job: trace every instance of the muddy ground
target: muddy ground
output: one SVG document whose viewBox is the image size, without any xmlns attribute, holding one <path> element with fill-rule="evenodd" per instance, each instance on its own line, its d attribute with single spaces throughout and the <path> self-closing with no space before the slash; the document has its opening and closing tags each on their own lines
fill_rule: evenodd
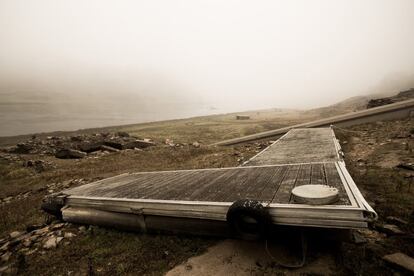
<svg viewBox="0 0 414 276">
<path fill-rule="evenodd" d="M 122 130 L 141 137 L 154 139 L 156 146 L 142 149 L 132 149 L 88 155 L 81 159 L 57 159 L 53 155 L 40 153 L 18 154 L 3 150 L 0 160 L 0 227 L 1 273 L 25 275 L 104 275 L 115 274 L 138 275 L 159 275 L 171 270 L 168 274 L 241 275 L 365 275 L 369 274 L 386 275 L 395 273 L 404 274 L 404 270 L 391 266 L 381 259 L 385 254 L 401 252 L 414 257 L 414 198 L 413 171 L 398 165 L 413 163 L 414 120 L 382 122 L 335 130 L 345 153 L 348 170 L 366 198 L 379 214 L 379 220 L 368 229 L 355 232 L 304 229 L 308 239 L 306 265 L 299 269 L 284 268 L 281 264 L 300 262 L 300 229 L 282 229 L 268 244 L 268 250 L 274 257 L 269 256 L 264 243 L 250 243 L 201 237 L 164 235 L 144 235 L 101 228 L 59 223 L 48 218 L 39 209 L 41 201 L 46 194 L 125 172 L 236 166 L 260 151 L 267 143 L 252 143 L 222 148 L 208 146 L 209 142 L 230 137 L 222 133 L 229 126 L 218 122 L 198 122 L 182 121 L 173 134 L 168 135 L 169 129 L 162 124 Z M 242 122 L 243 134 L 275 126 L 262 123 L 248 130 L 248 123 Z M 28 166 L 28 161 L 44 161 L 44 169 L 36 171 L 36 166 Z M 391 233 L 384 225 L 393 224 L 401 233 Z M 165 140 L 174 140 L 173 146 Z M 213 136 L 217 127 L 219 135 Z M 13 146 L 10 139 L 7 146 Z M 46 135 L 37 139 L 47 139 Z M 234 133 L 241 129 L 233 128 Z M 193 145 L 196 140 L 200 146 Z"/>
</svg>

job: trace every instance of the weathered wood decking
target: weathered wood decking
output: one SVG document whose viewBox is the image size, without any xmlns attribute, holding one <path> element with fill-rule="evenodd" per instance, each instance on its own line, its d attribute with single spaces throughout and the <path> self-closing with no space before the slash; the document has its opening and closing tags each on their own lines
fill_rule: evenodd
<svg viewBox="0 0 414 276">
<path fill-rule="evenodd" d="M 340 154 L 340 147 L 331 128 L 320 129 L 298 129 L 292 130 L 269 147 L 252 158 L 241 167 L 193 170 L 129 173 L 63 191 L 57 198 L 63 202 L 63 218 L 69 221 L 92 222 L 99 221 L 100 212 L 109 212 L 105 216 L 111 217 L 114 213 L 183 218 L 190 218 L 225 221 L 228 208 L 235 201 L 241 199 L 254 199 L 262 202 L 269 210 L 273 223 L 278 224 L 342 228 L 355 227 L 366 227 L 367 221 L 377 215 L 363 198 L 346 169 Z M 324 184 L 336 187 L 339 191 L 339 200 L 332 205 L 314 206 L 293 203 L 291 192 L 294 187 L 306 184 Z M 94 214 L 95 218 L 88 218 L 88 214 Z"/>
<path fill-rule="evenodd" d="M 71 196 L 136 199 L 173 200 L 184 201 L 233 202 L 240 199 L 252 199 L 261 201 L 265 203 L 291 203 L 291 190 L 296 186 L 308 184 L 326 184 L 340 189 L 340 203 L 344 205 L 350 204 L 341 180 L 334 163 L 316 163 L 310 164 L 231 168 L 181 171 L 174 171 L 128 174 L 78 187 L 64 192 Z"/>
<path fill-rule="evenodd" d="M 321 162 L 334 162 L 342 160 L 339 154 L 340 149 L 333 132 L 331 128 L 318 128 L 316 129 L 294 129 L 290 131 L 285 135 L 263 151 L 245 163 L 245 165 L 254 166 L 276 164 L 285 164 Z"/>
</svg>

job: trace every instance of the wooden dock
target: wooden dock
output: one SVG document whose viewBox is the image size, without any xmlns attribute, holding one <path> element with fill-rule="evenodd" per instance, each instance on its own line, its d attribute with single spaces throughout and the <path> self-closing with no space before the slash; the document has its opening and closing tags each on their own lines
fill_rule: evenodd
<svg viewBox="0 0 414 276">
<path fill-rule="evenodd" d="M 260 201 L 265 207 L 273 224 L 303 226 L 343 228 L 354 228 L 367 227 L 367 223 L 376 218 L 376 214 L 362 196 L 348 172 L 342 159 L 340 147 L 331 128 L 316 128 L 314 129 L 298 129 L 292 130 L 270 146 L 255 156 L 240 167 L 209 169 L 130 173 L 117 176 L 63 191 L 62 193 L 52 196 L 49 200 L 60 205 L 64 221 L 103 225 L 130 226 L 141 229 L 173 227 L 174 218 L 180 222 L 174 225 L 180 228 L 183 224 L 182 219 L 201 221 L 212 225 L 216 222 L 226 222 L 226 215 L 233 202 L 244 199 Z M 314 205 L 298 204 L 293 201 L 291 192 L 293 188 L 304 184 L 325 184 L 337 188 L 339 192 L 339 200 L 331 205 Z"/>
</svg>

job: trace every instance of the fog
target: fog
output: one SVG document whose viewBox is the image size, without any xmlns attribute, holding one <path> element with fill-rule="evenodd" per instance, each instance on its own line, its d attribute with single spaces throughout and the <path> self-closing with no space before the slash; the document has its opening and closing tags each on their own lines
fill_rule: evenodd
<svg viewBox="0 0 414 276">
<path fill-rule="evenodd" d="M 395 92 L 414 86 L 414 1 L 410 0 L 278 1 L 197 1 L 193 0 L 175 1 L 112 1 L 0 0 L 0 79 L 1 135 L 54 130 L 58 125 L 50 125 L 50 120 L 66 129 L 175 118 L 222 112 L 268 108 L 312 108 L 331 104 L 349 97 L 368 93 Z M 44 120 L 41 126 L 28 127 L 28 122 L 32 119 Z M 59 124 L 63 117 L 71 124 Z"/>
</svg>

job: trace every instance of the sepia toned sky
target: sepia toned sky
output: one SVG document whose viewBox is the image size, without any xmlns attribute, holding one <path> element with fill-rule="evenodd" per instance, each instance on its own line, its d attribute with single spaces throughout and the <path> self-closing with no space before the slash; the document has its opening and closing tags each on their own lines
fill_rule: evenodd
<svg viewBox="0 0 414 276">
<path fill-rule="evenodd" d="M 0 0 L 0 89 L 10 91 L 57 92 L 67 94 L 114 95 L 135 94 L 148 101 L 165 101 L 201 104 L 217 106 L 229 111 L 272 107 L 307 108 L 325 105 L 353 96 L 385 89 L 403 89 L 414 83 L 414 0 L 313 0 L 257 1 L 137 0 L 133 1 L 77 0 Z"/>
</svg>

